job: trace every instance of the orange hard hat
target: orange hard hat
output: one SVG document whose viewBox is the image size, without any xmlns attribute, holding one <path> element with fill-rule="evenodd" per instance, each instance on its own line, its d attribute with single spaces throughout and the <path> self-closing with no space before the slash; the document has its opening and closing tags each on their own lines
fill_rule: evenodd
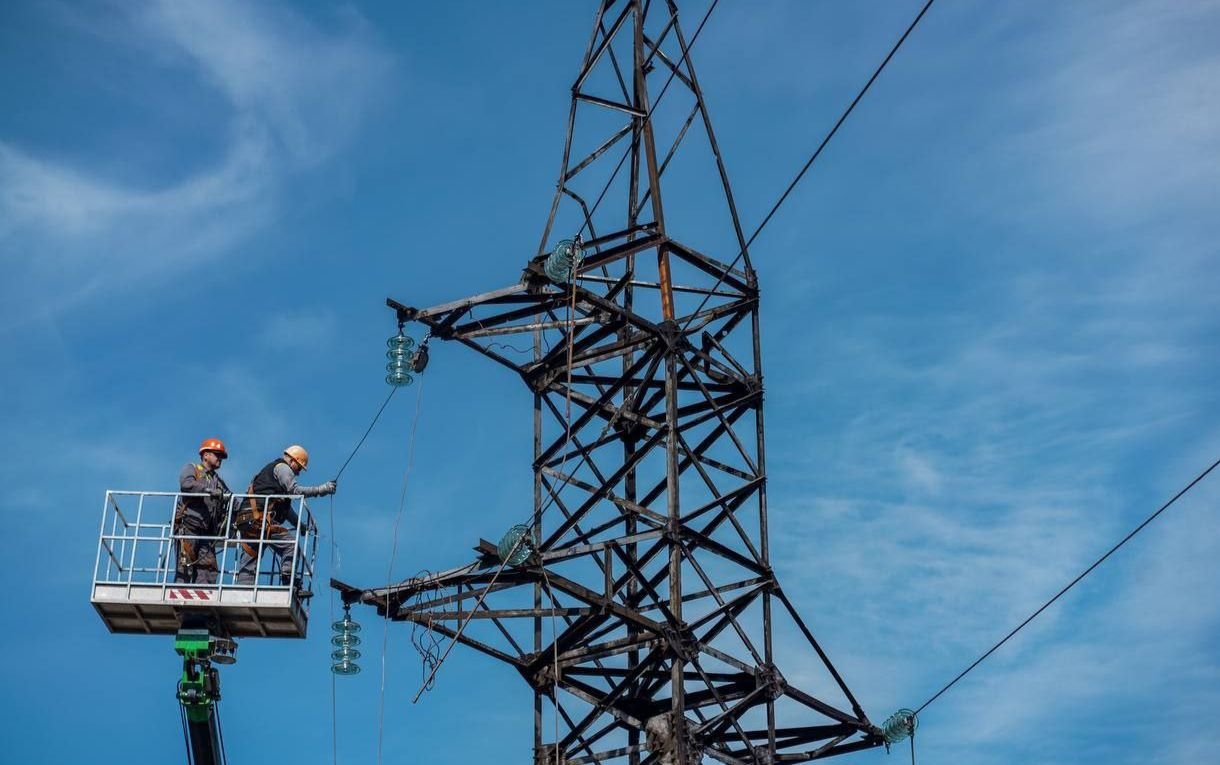
<svg viewBox="0 0 1220 765">
<path fill-rule="evenodd" d="M 301 467 L 302 471 L 306 470 L 309 462 L 309 454 L 301 445 L 291 445 L 286 448 L 283 453 L 297 462 Z"/>
<path fill-rule="evenodd" d="M 200 455 L 207 451 L 211 451 L 217 453 L 220 457 L 224 458 L 228 457 L 224 443 L 220 439 L 214 438 L 208 438 L 203 440 L 199 448 Z"/>
</svg>

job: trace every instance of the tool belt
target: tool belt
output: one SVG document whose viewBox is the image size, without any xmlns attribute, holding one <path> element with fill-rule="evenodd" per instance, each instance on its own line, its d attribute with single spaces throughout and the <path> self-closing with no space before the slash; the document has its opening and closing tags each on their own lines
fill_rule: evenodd
<svg viewBox="0 0 1220 765">
<path fill-rule="evenodd" d="M 233 518 L 233 525 L 242 540 L 257 540 L 261 537 L 270 538 L 273 532 L 283 532 L 288 530 L 279 524 L 281 509 L 279 505 L 283 500 L 260 499 L 256 497 L 248 497 L 236 511 Z M 257 545 L 241 541 L 240 545 L 245 552 L 252 557 L 257 555 Z"/>
<path fill-rule="evenodd" d="M 194 538 L 177 538 L 176 573 L 180 581 L 191 582 L 195 581 L 196 569 L 217 571 L 217 562 L 210 542 L 200 543 Z M 172 526 L 172 534 L 177 535 L 193 536 L 203 530 L 184 528 L 184 523 L 190 510 L 181 506 L 175 510 Z"/>
</svg>

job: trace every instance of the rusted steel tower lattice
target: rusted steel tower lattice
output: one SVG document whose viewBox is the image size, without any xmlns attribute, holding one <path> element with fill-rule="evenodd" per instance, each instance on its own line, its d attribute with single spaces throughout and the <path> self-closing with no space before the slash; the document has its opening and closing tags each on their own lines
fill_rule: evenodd
<svg viewBox="0 0 1220 765">
<path fill-rule="evenodd" d="M 421 310 L 390 300 L 400 321 L 421 323 L 439 340 L 461 343 L 518 374 L 534 395 L 534 509 L 519 544 L 481 542 L 475 562 L 423 578 L 366 590 L 335 582 L 346 602 L 370 604 L 392 619 L 419 623 L 515 668 L 534 690 L 534 760 L 540 764 L 612 762 L 688 765 L 708 758 L 727 763 L 797 762 L 878 746 L 883 740 L 783 592 L 771 568 L 768 543 L 758 284 L 689 50 L 693 38 L 680 22 L 675 1 L 603 0 L 575 83 L 559 183 L 539 248 L 517 284 Z M 800 689 L 782 674 L 774 656 L 773 622 L 801 642 Z M 547 278 L 548 253 L 562 239 L 580 239 L 584 257 L 564 279 Z M 533 343 L 533 353 L 522 360 L 504 343 Z"/>
</svg>

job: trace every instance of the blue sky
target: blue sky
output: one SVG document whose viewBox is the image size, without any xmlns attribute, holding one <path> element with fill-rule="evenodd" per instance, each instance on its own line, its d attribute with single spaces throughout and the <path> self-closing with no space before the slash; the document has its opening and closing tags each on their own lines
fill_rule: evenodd
<svg viewBox="0 0 1220 765">
<path fill-rule="evenodd" d="M 389 4 L 6 2 L 0 9 L 0 427 L 10 447 L 0 468 L 7 539 L 0 726 L 13 762 L 155 762 L 181 757 L 170 639 L 109 636 L 87 602 L 98 516 L 106 488 L 166 490 L 203 436 L 224 437 L 233 456 L 222 472 L 237 486 L 292 441 L 308 445 L 319 481 L 334 474 L 384 397 L 382 342 L 394 329 L 386 295 L 423 306 L 511 282 L 537 246 L 559 163 L 570 86 L 592 22 L 592 2 Z M 1001 3 L 941 0 L 753 249 L 761 281 L 771 506 L 779 577 L 874 720 L 920 703 L 1219 455 L 1220 241 L 1220 3 L 1141 0 Z M 1213 477 L 922 716 L 918 752 L 925 763 L 1200 763 L 1220 746 L 1220 622 L 1217 482 Z M 421 385 L 403 391 L 344 476 L 334 502 L 337 576 L 366 585 L 385 581 L 415 406 L 421 414 L 393 575 L 464 562 L 478 537 L 494 538 L 529 510 L 530 402 L 523 386 L 458 348 L 438 346 Z M 744 219 L 753 227 L 918 9 L 917 1 L 832 2 L 721 2 L 693 55 Z M 402 627 L 388 633 L 384 726 L 378 727 L 382 631 L 370 612 L 357 613 L 370 643 L 363 674 L 338 682 L 339 761 L 384 762 L 529 761 L 531 696 L 510 670 L 458 649 L 421 703 L 411 706 L 421 670 Z M 243 641 L 237 666 L 223 671 L 225 732 L 232 760 L 332 761 L 326 602 L 320 598 L 308 641 Z M 785 672 L 798 680 L 810 657 L 790 653 Z M 880 750 L 842 761 L 881 763 Z"/>
</svg>

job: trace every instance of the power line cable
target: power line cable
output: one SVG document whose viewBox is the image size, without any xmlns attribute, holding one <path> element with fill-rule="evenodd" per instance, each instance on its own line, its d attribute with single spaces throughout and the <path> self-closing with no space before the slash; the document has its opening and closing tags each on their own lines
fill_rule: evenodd
<svg viewBox="0 0 1220 765">
<path fill-rule="evenodd" d="M 365 440 L 377 425 L 377 421 L 381 419 L 382 413 L 389 405 L 389 400 L 394 398 L 394 393 L 398 393 L 398 386 L 392 386 L 389 390 L 386 400 L 382 401 L 381 409 L 377 409 L 377 414 L 373 416 L 373 421 L 369 423 L 364 434 L 356 444 L 356 448 L 352 450 L 347 459 L 343 461 L 343 466 L 339 467 L 339 471 L 334 478 L 337 482 L 339 478 L 348 467 L 349 462 L 356 456 L 356 451 L 360 451 L 360 447 L 365 444 Z"/>
<path fill-rule="evenodd" d="M 776 212 L 835 135 L 858 104 L 930 8 L 935 0 L 928 0 L 878 67 L 810 157 L 747 241 L 746 251 Z"/>
<path fill-rule="evenodd" d="M 1050 606 L 1082 580 L 1183 496 L 1199 483 L 1220 464 L 1219 458 L 1170 499 L 1103 555 L 1004 637 L 915 710 L 914 715 L 918 715 L 924 709 L 931 704 L 968 674 Z"/>
<path fill-rule="evenodd" d="M 745 245 L 721 275 L 695 311 L 690 316 L 683 328 L 688 328 L 726 277 L 747 253 L 751 245 L 767 225 L 832 139 L 925 15 L 936 0 L 928 0 L 871 76 L 814 151 L 749 238 Z"/>
</svg>

